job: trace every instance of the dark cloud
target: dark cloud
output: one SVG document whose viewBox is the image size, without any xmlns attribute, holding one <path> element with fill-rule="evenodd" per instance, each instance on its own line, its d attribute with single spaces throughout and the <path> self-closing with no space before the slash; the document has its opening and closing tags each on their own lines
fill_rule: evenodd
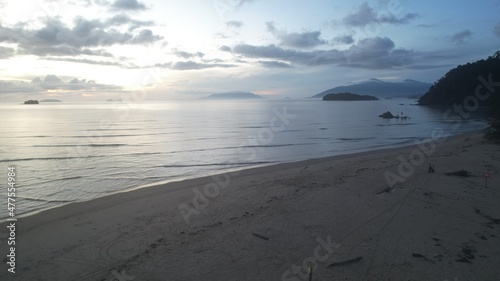
<svg viewBox="0 0 500 281">
<path fill-rule="evenodd" d="M 120 10 L 137 11 L 142 10 L 146 10 L 146 6 L 138 1 L 136 0 L 116 0 L 111 6 L 113 9 Z"/>
<path fill-rule="evenodd" d="M 51 57 L 52 58 L 44 58 L 44 60 L 55 61 L 69 62 L 78 63 L 108 66 L 116 66 L 122 68 L 131 68 L 129 69 L 135 68 L 139 68 L 138 66 L 131 64 L 124 64 L 120 62 L 103 61 L 97 60 L 86 59 L 68 58 L 58 58 L 60 57 L 55 58 Z"/>
<path fill-rule="evenodd" d="M 300 48 L 310 48 L 325 44 L 327 41 L 320 39 L 321 32 L 317 31 L 312 32 L 294 33 L 290 33 L 280 36 L 281 41 L 280 44 L 286 46 Z"/>
<path fill-rule="evenodd" d="M 69 78 L 68 80 L 64 80 L 55 75 L 47 75 L 44 77 L 35 77 L 31 82 L 23 81 L 10 81 L 0 80 L 0 94 L 5 94 L 22 93 L 29 94 L 36 93 L 43 94 L 50 90 L 51 91 L 57 90 L 62 92 L 67 91 L 75 92 L 79 91 L 90 92 L 99 92 L 122 91 L 122 87 L 114 85 L 100 84 L 92 80 L 79 79 L 75 78 Z"/>
<path fill-rule="evenodd" d="M 230 52 L 231 50 L 232 49 L 228 46 L 224 45 L 220 47 L 219 46 L 219 50 L 226 52 Z"/>
<path fill-rule="evenodd" d="M 400 49 L 395 49 L 395 45 L 393 41 L 388 38 L 374 37 L 376 38 L 369 38 L 361 40 L 356 44 L 352 46 L 345 52 L 346 61 L 343 65 L 348 66 L 369 69 L 386 69 L 404 67 L 412 64 L 414 60 L 414 55 L 413 51 L 399 48 Z"/>
<path fill-rule="evenodd" d="M 13 48 L 0 46 L 0 59 L 5 59 L 14 56 L 15 52 L 15 49 Z"/>
<path fill-rule="evenodd" d="M 493 30 L 496 35 L 496 36 L 500 37 L 500 23 L 498 23 L 494 28 Z"/>
<path fill-rule="evenodd" d="M 346 16 L 343 20 L 343 23 L 349 26 L 356 27 L 364 27 L 370 24 L 407 24 L 420 16 L 416 13 L 408 13 L 401 17 L 397 17 L 391 13 L 385 14 L 379 14 L 366 2 L 359 7 L 357 12 Z"/>
<path fill-rule="evenodd" d="M 51 84 L 56 84 L 64 82 L 61 79 L 55 75 L 46 75 L 46 76 L 43 80 L 44 83 Z M 35 78 L 36 81 L 38 82 L 38 81 L 42 82 L 42 80 L 41 79 L 37 77 L 38 79 Z"/>
<path fill-rule="evenodd" d="M 276 61 L 291 64 L 295 64 L 312 66 L 327 65 L 334 65 L 367 69 L 392 69 L 409 67 L 414 65 L 419 55 L 413 51 L 401 48 L 397 48 L 392 40 L 386 37 L 376 37 L 363 39 L 351 46 L 346 50 L 331 49 L 327 50 L 299 51 L 291 49 L 285 49 L 275 45 L 259 46 L 244 44 L 235 45 L 230 51 L 234 54 L 246 58 L 259 59 L 258 63 L 262 64 L 262 59 L 269 61 Z"/>
<path fill-rule="evenodd" d="M 248 58 L 260 58 L 284 61 L 291 63 L 307 65 L 321 65 L 339 63 L 344 58 L 341 52 L 337 50 L 319 51 L 298 51 L 290 49 L 285 49 L 275 45 L 259 46 L 244 44 L 240 44 L 232 48 L 232 52 Z"/>
<path fill-rule="evenodd" d="M 173 49 L 172 52 L 174 54 L 177 56 L 185 59 L 196 58 L 196 57 L 201 58 L 204 56 L 204 53 L 199 52 L 193 53 L 188 52 L 184 51 L 176 50 L 178 49 Z"/>
<path fill-rule="evenodd" d="M 191 61 L 181 61 L 173 63 L 169 63 L 159 64 L 155 65 L 155 67 L 169 68 L 175 70 L 198 70 L 210 68 L 228 68 L 237 66 L 232 64 L 214 63 L 210 63 Z"/>
<path fill-rule="evenodd" d="M 148 29 L 144 29 L 140 31 L 139 34 L 135 35 L 130 41 L 131 44 L 144 44 L 153 43 L 157 41 L 159 41 L 163 39 L 163 37 L 156 35 L 154 35 L 152 31 Z"/>
<path fill-rule="evenodd" d="M 125 21 L 131 22 L 131 18 L 113 18 L 107 21 L 93 20 L 88 20 L 80 17 L 75 19 L 72 27 L 68 26 L 57 19 L 50 19 L 46 21 L 44 26 L 38 29 L 28 29 L 22 25 L 18 25 L 11 27 L 5 27 L 0 25 L 0 42 L 13 43 L 18 45 L 19 53 L 43 56 L 51 55 L 54 56 L 73 56 L 80 55 L 111 56 L 111 54 L 99 48 L 113 45 L 134 44 L 147 44 L 163 40 L 162 36 L 154 35 L 151 30 L 147 29 L 134 30 L 133 32 L 121 32 L 112 27 L 119 25 L 123 25 Z"/>
<path fill-rule="evenodd" d="M 31 84 L 36 88 L 42 89 L 42 91 L 52 90 L 71 91 L 84 91 L 88 92 L 109 91 L 118 91 L 122 89 L 122 87 L 114 85 L 99 84 L 92 80 L 72 78 L 71 77 L 69 81 L 65 81 L 55 75 L 47 75 L 42 79 L 37 77 L 33 79 Z"/>
<path fill-rule="evenodd" d="M 472 36 L 472 32 L 469 30 L 463 30 L 451 36 L 450 40 L 453 44 L 460 45 L 466 43 Z"/>
<path fill-rule="evenodd" d="M 437 24 L 420 24 L 418 25 L 417 26 L 417 27 L 422 28 L 432 28 L 437 26 Z"/>
<path fill-rule="evenodd" d="M 348 45 L 354 43 L 354 40 L 352 36 L 350 35 L 345 35 L 343 36 L 338 36 L 333 39 L 334 42 Z"/>
<path fill-rule="evenodd" d="M 283 62 L 277 61 L 258 61 L 258 63 L 264 67 L 269 68 L 290 68 L 293 67 L 289 64 Z"/>
<path fill-rule="evenodd" d="M 152 26 L 156 23 L 153 21 L 142 21 L 133 19 L 126 15 L 121 14 L 115 16 L 111 18 L 106 21 L 106 25 L 111 26 L 116 26 L 129 25 L 129 29 L 127 30 L 131 31 L 137 28 L 149 26 Z"/>
<path fill-rule="evenodd" d="M 0 80 L 0 94 L 4 94 L 23 93 L 32 93 L 39 92 L 42 90 L 36 87 L 35 87 L 30 83 L 25 82 L 21 81 L 12 81 Z"/>
<path fill-rule="evenodd" d="M 296 48 L 311 48 L 325 44 L 326 44 L 326 41 L 320 38 L 322 32 L 318 31 L 303 32 L 299 33 L 295 32 L 289 33 L 285 31 L 278 30 L 274 22 L 266 22 L 266 27 L 267 31 L 273 34 L 280 41 L 279 45 L 291 47 Z"/>
<path fill-rule="evenodd" d="M 230 21 L 226 22 L 226 24 L 227 27 L 236 28 L 241 28 L 243 26 L 243 22 L 239 21 Z"/>
<path fill-rule="evenodd" d="M 266 30 L 269 32 L 274 34 L 275 33 L 278 31 L 274 22 L 266 22 Z"/>
</svg>

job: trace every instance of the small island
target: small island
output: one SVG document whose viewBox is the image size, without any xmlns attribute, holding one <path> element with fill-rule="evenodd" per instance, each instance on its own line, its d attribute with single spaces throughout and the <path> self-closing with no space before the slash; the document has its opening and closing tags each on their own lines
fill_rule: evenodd
<svg viewBox="0 0 500 281">
<path fill-rule="evenodd" d="M 325 95 L 323 98 L 324 101 L 358 101 L 375 100 L 379 100 L 377 97 L 368 95 L 362 95 L 346 92 L 345 93 L 341 93 L 333 94 L 335 93 Z"/>
<path fill-rule="evenodd" d="M 24 104 L 39 104 L 39 101 L 37 100 L 27 100 L 29 101 L 25 101 Z"/>
<path fill-rule="evenodd" d="M 389 111 L 386 112 L 378 116 L 381 118 L 386 119 L 408 119 L 411 117 L 405 116 L 403 114 L 403 112 L 401 112 L 401 115 L 394 115 Z"/>
</svg>

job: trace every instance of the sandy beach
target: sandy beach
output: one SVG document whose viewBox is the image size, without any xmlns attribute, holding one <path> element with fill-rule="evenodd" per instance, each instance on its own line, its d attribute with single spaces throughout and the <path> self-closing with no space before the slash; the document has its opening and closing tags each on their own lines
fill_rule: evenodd
<svg viewBox="0 0 500 281">
<path fill-rule="evenodd" d="M 470 133 L 465 135 L 434 141 L 418 146 L 390 149 L 269 166 L 166 184 L 112 195 L 85 202 L 71 204 L 19 219 L 16 226 L 16 255 L 15 274 L 8 272 L 7 241 L 3 238 L 0 280 L 274 280 L 308 280 L 307 268 L 313 268 L 312 280 L 500 280 L 500 146 L 484 140 L 483 133 Z M 461 170 L 471 172 L 469 177 L 446 175 Z M 491 174 L 486 187 L 483 174 L 486 170 Z M 435 173 L 428 173 L 429 163 L 435 165 Z M 2 222 L 1 228 L 5 231 L 7 223 Z"/>
</svg>

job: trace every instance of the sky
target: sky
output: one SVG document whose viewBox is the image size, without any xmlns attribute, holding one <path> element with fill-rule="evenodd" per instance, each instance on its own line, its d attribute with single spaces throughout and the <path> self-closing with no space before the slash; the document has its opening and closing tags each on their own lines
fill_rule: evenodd
<svg viewBox="0 0 500 281">
<path fill-rule="evenodd" d="M 427 1 L 405 0 L 342 1 L 328 0 L 68 0 L 32 0 L 14 1 L 0 0 L 0 101 L 16 101 L 52 98 L 68 101 L 95 101 L 138 95 L 147 100 L 196 99 L 215 93 L 238 91 L 246 91 L 272 98 L 305 98 L 336 86 L 347 85 L 374 78 L 386 81 L 399 81 L 411 79 L 432 83 L 456 66 L 488 57 L 500 49 L 500 0 L 445 0 Z"/>
</svg>

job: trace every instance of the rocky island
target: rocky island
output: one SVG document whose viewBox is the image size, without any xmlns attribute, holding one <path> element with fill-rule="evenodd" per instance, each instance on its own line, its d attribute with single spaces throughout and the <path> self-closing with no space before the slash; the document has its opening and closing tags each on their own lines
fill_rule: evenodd
<svg viewBox="0 0 500 281">
<path fill-rule="evenodd" d="M 344 93 L 339 93 L 335 94 L 333 93 L 325 95 L 323 98 L 324 101 L 354 101 L 373 100 L 379 100 L 377 97 L 368 95 L 360 95 L 352 93 L 346 92 Z"/>
<path fill-rule="evenodd" d="M 405 116 L 403 114 L 403 112 L 401 112 L 401 115 L 394 115 L 389 111 L 386 112 L 378 116 L 381 118 L 386 119 L 408 119 L 411 117 Z"/>
<path fill-rule="evenodd" d="M 27 100 L 29 101 L 25 101 L 24 104 L 39 104 L 39 101 L 37 100 Z"/>
</svg>

